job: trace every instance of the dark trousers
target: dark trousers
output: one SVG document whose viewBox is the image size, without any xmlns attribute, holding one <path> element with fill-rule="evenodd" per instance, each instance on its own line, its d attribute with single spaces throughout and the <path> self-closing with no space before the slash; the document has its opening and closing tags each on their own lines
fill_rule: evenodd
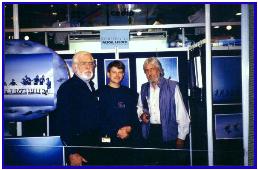
<svg viewBox="0 0 258 170">
<path fill-rule="evenodd" d="M 185 153 L 181 151 L 171 150 L 163 150 L 166 149 L 175 149 L 176 144 L 176 140 L 168 141 L 170 142 L 165 142 L 163 141 L 162 130 L 162 126 L 160 125 L 154 124 L 150 124 L 150 128 L 149 135 L 148 139 L 145 142 L 145 147 L 153 148 L 157 148 L 158 149 L 150 150 L 146 150 L 142 155 L 143 162 L 147 165 L 183 165 L 187 163 L 185 155 Z"/>
<path fill-rule="evenodd" d="M 163 141 L 162 140 L 162 129 L 161 124 L 151 124 L 150 127 L 149 135 L 148 140 L 149 145 L 159 146 L 162 145 Z"/>
<path fill-rule="evenodd" d="M 145 143 L 148 147 L 161 148 L 175 148 L 175 145 L 176 141 L 174 140 L 168 142 L 164 142 L 163 139 L 162 132 L 162 128 L 161 124 L 150 124 L 150 128 L 149 135 L 148 139 L 145 142 Z"/>
</svg>

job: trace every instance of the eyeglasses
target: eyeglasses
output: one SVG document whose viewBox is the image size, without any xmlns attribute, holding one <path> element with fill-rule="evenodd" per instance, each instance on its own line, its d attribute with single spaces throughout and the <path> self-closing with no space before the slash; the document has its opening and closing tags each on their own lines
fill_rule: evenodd
<svg viewBox="0 0 258 170">
<path fill-rule="evenodd" d="M 91 67 L 95 66 L 95 62 L 79 62 L 78 64 L 81 66 L 91 66 Z"/>
</svg>

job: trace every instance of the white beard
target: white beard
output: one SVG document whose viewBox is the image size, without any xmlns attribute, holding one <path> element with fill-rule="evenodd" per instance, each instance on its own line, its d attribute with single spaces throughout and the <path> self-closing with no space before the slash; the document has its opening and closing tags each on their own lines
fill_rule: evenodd
<svg viewBox="0 0 258 170">
<path fill-rule="evenodd" d="M 84 73 L 78 74 L 76 75 L 84 81 L 88 81 L 91 80 L 93 76 L 93 72 L 89 72 L 91 73 Z"/>
</svg>

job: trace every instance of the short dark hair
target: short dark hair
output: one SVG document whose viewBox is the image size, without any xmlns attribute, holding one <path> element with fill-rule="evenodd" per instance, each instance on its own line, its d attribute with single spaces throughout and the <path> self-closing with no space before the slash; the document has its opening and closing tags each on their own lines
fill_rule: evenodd
<svg viewBox="0 0 258 170">
<path fill-rule="evenodd" d="M 124 63 L 118 60 L 115 60 L 113 61 L 112 62 L 108 64 L 107 71 L 110 72 L 111 68 L 114 67 L 119 68 L 117 69 L 122 69 L 124 73 L 125 71 L 125 65 L 123 64 Z"/>
</svg>

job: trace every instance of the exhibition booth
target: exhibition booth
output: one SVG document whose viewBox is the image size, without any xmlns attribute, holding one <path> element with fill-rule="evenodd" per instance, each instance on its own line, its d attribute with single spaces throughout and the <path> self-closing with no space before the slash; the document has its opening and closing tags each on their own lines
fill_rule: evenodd
<svg viewBox="0 0 258 170">
<path fill-rule="evenodd" d="M 113 166 L 122 165 L 126 167 L 135 166 L 148 166 L 152 167 L 159 166 L 234 166 L 238 167 L 249 166 L 248 157 L 250 141 L 249 134 L 249 76 L 242 75 L 249 69 L 249 27 L 248 23 L 251 4 L 237 4 L 242 14 L 240 22 L 221 22 L 213 23 L 210 19 L 210 10 L 211 4 L 202 4 L 204 10 L 203 21 L 196 23 L 145 25 L 123 25 L 86 27 L 78 26 L 47 28 L 19 28 L 19 23 L 14 21 L 14 29 L 5 28 L 6 37 L 14 35 L 14 39 L 4 39 L 4 56 L 3 60 L 4 66 L 3 80 L 4 86 L 4 100 L 3 116 L 4 128 L 3 151 L 3 167 L 25 167 L 29 166 L 42 167 L 59 167 L 67 165 L 67 159 L 66 152 L 68 148 L 79 148 L 88 158 L 88 165 L 100 166 L 107 165 Z M 75 53 L 82 50 L 91 52 L 95 60 L 96 66 L 93 80 L 95 90 L 109 82 L 106 73 L 107 65 L 114 60 L 121 60 L 125 65 L 125 76 L 121 84 L 139 93 L 142 84 L 148 81 L 144 73 L 143 66 L 145 59 L 156 56 L 160 61 L 165 73 L 164 77 L 178 82 L 186 108 L 191 120 L 189 133 L 186 138 L 184 149 L 178 149 L 167 147 L 136 145 L 123 146 L 101 141 L 78 146 L 69 146 L 64 144 L 60 137 L 53 133 L 54 129 L 51 125 L 53 120 L 52 113 L 55 112 L 57 100 L 57 91 L 64 82 L 73 76 L 72 67 L 72 58 Z M 213 40 L 211 27 L 219 25 L 224 27 L 230 24 L 239 28 L 237 38 L 229 39 Z M 49 44 L 50 33 L 55 38 L 65 37 L 65 50 L 56 49 Z M 23 40 L 18 36 L 35 32 L 43 33 L 44 37 L 43 43 L 32 40 Z M 187 28 L 202 30 L 203 34 L 196 41 L 187 39 Z M 173 41 L 169 38 L 173 29 L 179 30 L 180 41 Z M 18 16 L 17 7 L 27 4 L 12 4 L 14 15 Z"/>
</svg>

